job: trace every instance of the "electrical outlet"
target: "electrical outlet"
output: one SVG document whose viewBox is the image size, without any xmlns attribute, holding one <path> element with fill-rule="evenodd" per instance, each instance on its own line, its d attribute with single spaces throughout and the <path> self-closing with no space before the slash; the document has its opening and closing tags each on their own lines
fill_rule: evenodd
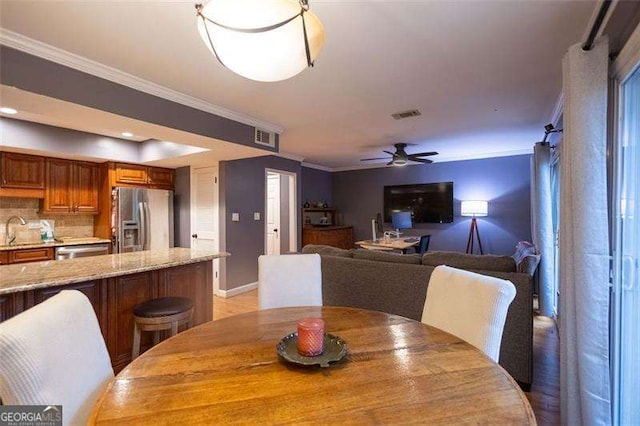
<svg viewBox="0 0 640 426">
<path fill-rule="evenodd" d="M 237 222 L 240 220 L 239 217 L 239 213 L 232 213 L 232 218 L 231 216 L 232 221 Z"/>
<path fill-rule="evenodd" d="M 260 212 L 254 212 L 254 219 L 255 221 L 259 221 L 260 219 Z"/>
<path fill-rule="evenodd" d="M 40 229 L 42 226 L 40 220 L 36 220 L 32 221 L 28 221 L 28 229 Z"/>
</svg>

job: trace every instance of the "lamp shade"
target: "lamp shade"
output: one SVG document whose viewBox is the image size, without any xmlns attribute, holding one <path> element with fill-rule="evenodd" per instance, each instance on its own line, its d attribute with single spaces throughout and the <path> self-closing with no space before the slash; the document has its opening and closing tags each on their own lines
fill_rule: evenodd
<svg viewBox="0 0 640 426">
<path fill-rule="evenodd" d="M 209 49 L 223 65 L 240 75 L 253 80 L 267 82 L 284 80 L 294 76 L 309 66 L 317 56 L 324 43 L 324 28 L 319 19 L 307 9 L 301 14 L 302 7 L 299 1 L 293 0 L 212 0 L 203 5 L 198 18 L 198 29 L 201 37 Z M 308 42 L 309 59 L 305 45 L 305 28 Z"/>
<path fill-rule="evenodd" d="M 486 216 L 488 215 L 488 201 L 474 201 L 461 201 L 461 216 L 471 216 L 475 217 Z"/>
</svg>

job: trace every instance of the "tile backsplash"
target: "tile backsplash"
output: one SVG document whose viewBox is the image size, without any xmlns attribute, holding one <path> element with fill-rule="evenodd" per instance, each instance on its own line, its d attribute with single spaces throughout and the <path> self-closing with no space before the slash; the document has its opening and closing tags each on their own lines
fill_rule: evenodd
<svg viewBox="0 0 640 426">
<path fill-rule="evenodd" d="M 94 215 L 88 214 L 44 214 L 40 213 L 40 199 L 25 198 L 0 197 L 0 245 L 5 244 L 6 238 L 5 232 L 7 220 L 12 216 L 21 216 L 28 222 L 42 219 L 55 221 L 55 237 L 93 237 Z M 18 220 L 13 220 L 10 226 L 10 233 L 16 232 L 16 242 L 20 244 L 26 244 L 40 241 L 40 229 L 28 229 L 28 226 L 21 226 Z"/>
</svg>

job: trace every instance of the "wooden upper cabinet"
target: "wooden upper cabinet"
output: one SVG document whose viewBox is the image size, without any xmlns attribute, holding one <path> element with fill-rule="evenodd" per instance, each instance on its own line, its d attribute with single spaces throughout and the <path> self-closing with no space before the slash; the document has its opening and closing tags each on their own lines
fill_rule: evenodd
<svg viewBox="0 0 640 426">
<path fill-rule="evenodd" d="M 148 167 L 146 166 L 137 165 L 122 163 L 115 163 L 115 179 L 116 183 L 126 184 L 141 185 L 146 185 L 148 182 Z"/>
<path fill-rule="evenodd" d="M 48 158 L 46 162 L 46 185 L 43 211 L 49 213 L 99 213 L 99 208 L 98 200 L 99 196 L 99 166 L 94 163 Z"/>
<path fill-rule="evenodd" d="M 174 183 L 174 172 L 172 169 L 168 169 L 153 167 L 149 167 L 148 174 L 148 183 L 153 187 L 159 187 L 169 189 L 173 189 Z"/>
<path fill-rule="evenodd" d="M 87 162 L 75 162 L 73 182 L 73 191 L 74 211 L 80 213 L 99 213 L 100 169 L 98 164 Z"/>
<path fill-rule="evenodd" d="M 1 175 L 0 186 L 4 188 L 31 189 L 43 189 L 45 186 L 45 161 L 44 157 L 21 154 L 5 152 L 1 152 Z"/>
<path fill-rule="evenodd" d="M 110 164 L 110 183 L 112 187 L 122 186 L 127 187 L 155 188 L 173 190 L 174 188 L 174 170 L 170 169 L 116 162 Z"/>
<path fill-rule="evenodd" d="M 44 204 L 44 211 L 52 213 L 68 213 L 73 211 L 72 189 L 73 169 L 73 161 L 68 160 L 48 158 L 46 161 L 46 180 Z"/>
</svg>

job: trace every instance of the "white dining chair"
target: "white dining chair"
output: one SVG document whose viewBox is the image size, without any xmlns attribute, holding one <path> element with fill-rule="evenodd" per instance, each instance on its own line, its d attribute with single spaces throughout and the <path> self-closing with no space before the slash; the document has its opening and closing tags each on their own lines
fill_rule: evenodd
<svg viewBox="0 0 640 426">
<path fill-rule="evenodd" d="M 509 281 L 454 268 L 442 265 L 435 268 L 430 278 L 422 318 L 423 323 L 441 329 L 466 341 L 482 351 L 494 361 L 498 363 L 502 335 L 508 309 L 516 294 L 516 290 L 513 284 Z"/>
<path fill-rule="evenodd" d="M 321 259 L 319 254 L 293 254 L 289 255 L 263 255 L 258 258 L 259 270 L 259 284 L 258 288 L 259 306 L 261 310 L 274 308 L 300 306 L 322 306 L 322 288 Z"/>
<path fill-rule="evenodd" d="M 91 304 L 85 295 L 76 290 L 66 290 L 16 316 L 0 323 L 0 397 L 5 405 L 62 405 L 62 420 L 65 425 L 85 425 L 99 395 L 114 376 L 106 346 Z"/>
</svg>

